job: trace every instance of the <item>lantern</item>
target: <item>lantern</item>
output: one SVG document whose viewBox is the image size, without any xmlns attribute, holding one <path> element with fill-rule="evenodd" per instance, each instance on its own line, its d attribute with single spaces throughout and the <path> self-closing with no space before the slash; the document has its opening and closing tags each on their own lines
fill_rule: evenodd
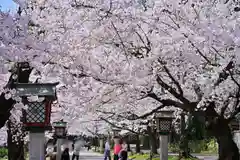
<svg viewBox="0 0 240 160">
<path fill-rule="evenodd" d="M 59 120 L 61 121 L 53 122 L 53 126 L 55 131 L 54 134 L 59 138 L 65 137 L 67 132 L 66 130 L 67 124 L 68 123 L 63 121 L 63 120 Z"/>
<path fill-rule="evenodd" d="M 238 131 L 240 127 L 239 126 L 239 121 L 237 119 L 233 119 L 230 123 L 231 124 L 229 124 L 232 131 Z"/>
<path fill-rule="evenodd" d="M 42 128 L 47 129 L 45 130 L 51 129 L 50 123 L 51 109 L 51 104 L 55 99 L 56 101 L 56 85 L 59 83 L 16 83 L 15 86 L 16 92 L 16 96 L 18 96 L 22 97 L 22 103 L 28 107 L 26 110 L 23 110 L 23 115 L 22 119 L 25 129 L 29 130 L 33 128 Z M 41 102 L 38 101 L 34 102 L 28 101 L 27 97 L 29 96 L 38 96 L 38 98 L 42 98 Z"/>
<path fill-rule="evenodd" d="M 113 134 L 113 136 L 119 136 L 120 134 L 121 129 L 117 128 L 112 128 Z"/>
<path fill-rule="evenodd" d="M 167 110 L 164 110 L 156 112 L 154 117 L 156 121 L 157 128 L 157 132 L 158 131 L 160 135 L 166 135 L 170 133 L 171 131 L 173 117 L 173 113 L 174 111 Z"/>
</svg>

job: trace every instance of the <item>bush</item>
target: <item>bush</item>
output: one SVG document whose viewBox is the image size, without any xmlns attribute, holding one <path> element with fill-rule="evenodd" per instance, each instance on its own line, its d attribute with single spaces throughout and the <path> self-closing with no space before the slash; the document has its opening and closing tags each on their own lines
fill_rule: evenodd
<svg viewBox="0 0 240 160">
<path fill-rule="evenodd" d="M 0 148 L 0 158 L 4 158 L 8 156 L 8 149 L 6 148 Z"/>
<path fill-rule="evenodd" d="M 169 148 L 168 146 L 169 150 L 169 152 L 176 153 L 178 153 L 180 149 L 179 148 L 179 144 L 173 143 L 175 144 L 169 144 Z"/>
<path fill-rule="evenodd" d="M 215 139 L 210 139 L 208 140 L 203 140 L 189 141 L 189 146 L 191 154 L 192 153 L 203 153 L 214 154 L 212 153 L 216 154 L 218 151 L 218 147 Z M 179 144 L 175 143 L 176 144 L 170 144 L 169 147 L 169 152 L 178 153 L 179 151 Z"/>
</svg>

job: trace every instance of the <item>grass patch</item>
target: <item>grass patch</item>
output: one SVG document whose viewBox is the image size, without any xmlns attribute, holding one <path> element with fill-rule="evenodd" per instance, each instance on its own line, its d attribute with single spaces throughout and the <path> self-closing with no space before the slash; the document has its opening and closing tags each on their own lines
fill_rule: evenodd
<svg viewBox="0 0 240 160">
<path fill-rule="evenodd" d="M 149 158 L 149 154 L 132 154 L 134 155 L 129 155 L 128 158 L 134 160 L 148 160 Z M 168 160 L 178 160 L 179 159 L 178 156 L 170 156 L 169 155 Z M 160 160 L 159 155 L 154 155 L 154 159 L 153 157 L 152 160 Z M 184 160 L 199 160 L 195 158 L 193 159 L 189 158 L 187 159 L 181 159 Z"/>
</svg>

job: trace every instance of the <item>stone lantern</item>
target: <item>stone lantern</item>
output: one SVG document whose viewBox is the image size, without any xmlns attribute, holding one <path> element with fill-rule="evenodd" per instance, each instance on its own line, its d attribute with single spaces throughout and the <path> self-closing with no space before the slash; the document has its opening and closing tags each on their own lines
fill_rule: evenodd
<svg viewBox="0 0 240 160">
<path fill-rule="evenodd" d="M 61 145 L 63 144 L 63 140 L 66 138 L 67 132 L 66 127 L 67 129 L 67 122 L 64 122 L 63 120 L 59 120 L 61 121 L 53 122 L 54 132 L 54 134 L 57 138 L 57 154 L 56 159 L 59 160 L 61 159 Z"/>
<path fill-rule="evenodd" d="M 114 138 L 115 136 L 119 136 L 120 134 L 121 129 L 114 127 L 112 129 Z"/>
<path fill-rule="evenodd" d="M 53 122 L 54 134 L 55 136 L 59 138 L 63 138 L 66 137 L 67 131 L 66 132 L 67 122 L 64 122 L 63 120 L 59 120 L 61 121 Z"/>
<path fill-rule="evenodd" d="M 52 102 L 56 100 L 56 87 L 58 83 L 16 83 L 15 86 L 16 92 L 16 96 L 18 96 L 22 97 L 22 100 L 23 104 L 27 106 L 27 110 L 23 110 L 23 115 L 22 119 L 25 129 L 29 131 L 32 130 L 50 130 L 51 128 L 50 122 L 51 112 L 51 106 Z M 42 98 L 42 101 L 38 101 L 32 102 L 27 100 L 29 96 L 38 96 L 38 98 Z"/>
<path fill-rule="evenodd" d="M 168 158 L 168 135 L 171 131 L 173 116 L 174 111 L 168 110 L 162 110 L 155 113 L 154 117 L 156 121 L 157 131 L 158 131 L 160 136 L 159 135 L 160 145 L 160 159 L 163 160 L 167 160 Z"/>
<path fill-rule="evenodd" d="M 35 160 L 44 159 L 45 155 L 44 156 L 45 150 L 44 152 L 45 134 L 45 130 L 50 130 L 51 128 L 50 122 L 51 112 L 51 105 L 54 100 L 56 100 L 56 85 L 59 83 L 15 83 L 16 95 L 16 96 L 20 96 L 22 99 L 22 103 L 27 106 L 27 110 L 23 110 L 23 115 L 22 120 L 25 130 L 29 131 L 29 146 L 30 160 Z M 37 101 L 33 102 L 28 100 L 29 99 L 27 98 L 31 96 L 36 96 L 40 99 L 42 99 L 42 101 Z"/>
</svg>

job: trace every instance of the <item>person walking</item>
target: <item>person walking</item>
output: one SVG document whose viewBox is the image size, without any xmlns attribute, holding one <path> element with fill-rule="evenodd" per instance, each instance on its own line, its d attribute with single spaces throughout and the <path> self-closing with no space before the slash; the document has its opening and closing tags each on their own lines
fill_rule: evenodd
<svg viewBox="0 0 240 160">
<path fill-rule="evenodd" d="M 61 156 L 61 160 L 70 160 L 69 149 L 70 148 L 65 148 Z"/>
<path fill-rule="evenodd" d="M 110 139 L 108 138 L 105 144 L 104 156 L 104 160 L 107 160 L 108 157 L 108 160 L 111 160 L 110 149 L 111 151 L 110 144 Z"/>
<path fill-rule="evenodd" d="M 127 143 L 124 141 L 123 140 L 122 147 L 122 148 L 120 152 L 119 153 L 119 160 L 127 160 L 128 158 L 127 147 Z"/>
<path fill-rule="evenodd" d="M 118 155 L 122 148 L 122 146 L 121 146 L 119 137 L 114 137 L 114 144 L 115 142 L 114 149 L 114 160 L 119 160 L 119 156 Z"/>
<path fill-rule="evenodd" d="M 81 145 L 74 143 L 76 144 L 73 144 L 72 148 L 73 146 L 73 151 L 72 160 L 74 160 L 76 156 L 76 160 L 79 160 L 79 154 L 81 147 Z"/>
</svg>

